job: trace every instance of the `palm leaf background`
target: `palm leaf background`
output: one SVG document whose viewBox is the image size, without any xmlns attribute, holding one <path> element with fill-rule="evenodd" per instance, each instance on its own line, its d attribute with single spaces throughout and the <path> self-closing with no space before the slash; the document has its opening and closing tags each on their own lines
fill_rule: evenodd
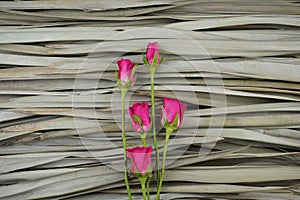
<svg viewBox="0 0 300 200">
<path fill-rule="evenodd" d="M 188 1 L 170 0 L 130 1 L 34 0 L 28 1 L 0 1 L 0 8 L 0 155 L 0 199 L 127 199 L 123 181 L 120 127 L 120 95 L 115 83 L 116 60 L 121 56 L 130 58 L 140 65 L 137 71 L 137 83 L 128 97 L 127 106 L 136 101 L 149 101 L 149 77 L 142 65 L 141 52 L 149 41 L 158 41 L 165 54 L 165 61 L 156 74 L 156 97 L 158 115 L 162 96 L 175 97 L 189 104 L 182 129 L 175 135 L 169 147 L 168 158 L 169 162 L 161 198 L 168 199 L 299 199 L 300 162 L 300 70 L 299 66 L 300 36 L 299 2 L 287 0 L 261 1 L 215 0 Z M 139 138 L 132 130 L 130 121 L 127 117 L 128 143 L 132 146 L 140 143 Z M 140 199 L 140 188 L 136 179 L 132 178 L 131 183 L 135 199 Z M 160 148 L 163 144 L 164 135 L 163 130 L 158 136 Z M 201 45 L 202 51 L 192 45 L 191 41 Z M 160 34 L 150 34 L 158 30 L 166 30 Z M 154 182 L 151 188 L 154 193 Z"/>
</svg>

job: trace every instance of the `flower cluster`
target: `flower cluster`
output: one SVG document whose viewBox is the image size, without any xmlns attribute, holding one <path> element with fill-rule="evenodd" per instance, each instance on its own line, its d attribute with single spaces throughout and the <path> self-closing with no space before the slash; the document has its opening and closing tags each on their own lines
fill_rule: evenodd
<svg viewBox="0 0 300 200">
<path fill-rule="evenodd" d="M 129 59 L 121 59 L 117 62 L 119 70 L 116 76 L 117 84 L 122 93 L 122 135 L 124 152 L 125 168 L 127 168 L 127 158 L 129 158 L 131 164 L 130 169 L 131 174 L 139 179 L 142 187 L 143 195 L 144 199 L 146 199 L 148 193 L 148 200 L 149 198 L 149 184 L 153 172 L 152 155 L 155 149 L 156 157 L 156 168 L 157 192 L 156 199 L 159 199 L 162 184 L 164 175 L 164 169 L 168 140 L 173 131 L 179 129 L 182 123 L 185 110 L 187 106 L 183 103 L 176 99 L 168 98 L 167 97 L 163 98 L 163 103 L 160 120 L 162 125 L 166 131 L 166 136 L 164 150 L 164 155 L 162 159 L 162 166 L 161 170 L 158 169 L 160 158 L 159 159 L 158 147 L 156 139 L 155 118 L 154 85 L 154 75 L 156 70 L 163 60 L 163 56 L 159 51 L 158 42 L 148 43 L 146 53 L 143 57 L 144 65 L 149 69 L 151 81 L 151 108 L 152 114 L 149 113 L 149 106 L 147 102 L 138 102 L 129 107 L 128 113 L 132 121 L 132 126 L 134 130 L 140 134 L 143 146 L 138 146 L 131 148 L 127 148 L 125 133 L 125 109 L 124 104 L 126 92 L 134 86 L 136 65 Z M 150 145 L 148 146 L 146 141 L 147 133 L 152 128 L 153 135 L 153 144 L 154 148 Z M 127 174 L 127 170 L 125 170 L 125 180 L 129 199 L 131 199 L 131 194 Z"/>
</svg>

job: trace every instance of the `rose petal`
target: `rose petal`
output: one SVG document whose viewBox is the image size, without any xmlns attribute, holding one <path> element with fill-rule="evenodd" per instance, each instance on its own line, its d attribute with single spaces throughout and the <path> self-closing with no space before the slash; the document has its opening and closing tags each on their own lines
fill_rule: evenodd
<svg viewBox="0 0 300 200">
<path fill-rule="evenodd" d="M 132 120 L 133 128 L 134 126 L 135 131 L 139 132 L 140 130 L 140 128 L 139 123 L 134 120 L 133 116 L 134 114 L 140 117 L 142 124 L 142 131 L 145 132 L 149 130 L 151 123 L 151 121 L 149 115 L 149 108 L 148 103 L 145 102 L 139 103 L 138 102 L 129 108 L 129 114 Z"/>
<path fill-rule="evenodd" d="M 152 42 L 154 43 L 148 43 L 146 53 L 146 57 L 150 65 L 151 64 L 153 63 L 154 55 L 156 54 L 157 56 L 157 60 L 159 65 L 160 63 L 160 53 L 158 47 L 158 43 L 156 42 Z"/>
<path fill-rule="evenodd" d="M 152 164 L 151 155 L 153 151 L 153 149 L 150 145 L 149 147 L 140 147 L 128 148 L 126 151 L 126 153 L 128 157 L 132 162 L 133 167 L 131 167 L 132 174 L 134 174 L 135 176 L 134 167 L 140 174 L 145 175 L 148 169 L 149 164 L 152 171 Z"/>
<path fill-rule="evenodd" d="M 133 84 L 134 78 L 134 76 L 132 76 L 132 71 L 134 67 L 134 65 L 131 61 L 130 59 L 123 59 L 123 58 L 118 61 L 117 62 L 119 68 L 118 73 L 118 77 L 120 80 L 122 85 L 125 85 L 129 80 L 131 77 L 131 84 Z"/>
</svg>

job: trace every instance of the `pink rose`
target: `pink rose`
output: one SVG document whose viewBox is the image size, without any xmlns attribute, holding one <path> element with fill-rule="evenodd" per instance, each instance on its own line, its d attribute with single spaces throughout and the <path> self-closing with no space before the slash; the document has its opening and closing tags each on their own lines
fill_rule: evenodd
<svg viewBox="0 0 300 200">
<path fill-rule="evenodd" d="M 132 120 L 133 127 L 136 132 L 141 132 L 139 131 L 145 132 L 149 130 L 151 123 L 149 115 L 149 108 L 148 103 L 144 102 L 140 103 L 136 102 L 131 108 L 130 106 L 128 112 Z M 142 127 L 142 130 L 139 129 Z"/>
<path fill-rule="evenodd" d="M 167 98 L 163 98 L 163 101 L 164 105 L 162 109 L 162 113 L 161 120 L 162 125 L 164 126 L 166 122 L 170 125 L 174 124 L 174 123 L 176 124 L 175 120 L 176 116 L 177 114 L 178 116 L 177 120 L 177 124 L 176 128 L 178 129 L 180 126 L 182 122 L 184 113 L 187 107 L 185 103 L 182 103 L 180 102 L 176 99 Z"/>
<path fill-rule="evenodd" d="M 151 173 L 152 171 L 152 164 L 151 155 L 153 151 L 152 147 L 150 146 L 146 147 L 142 147 L 136 146 L 138 147 L 131 148 L 127 148 L 126 152 L 127 156 L 131 161 L 131 167 L 130 169 L 133 175 L 136 176 L 136 172 L 140 175 L 144 176 L 148 174 L 145 173 Z"/>
<path fill-rule="evenodd" d="M 122 85 L 126 85 L 130 80 L 130 86 L 133 86 L 134 82 L 134 74 L 133 76 L 132 71 L 134 67 L 134 63 L 129 59 L 123 59 L 123 58 L 117 61 L 117 63 L 119 68 L 118 73 L 118 77 Z"/>
<path fill-rule="evenodd" d="M 157 57 L 157 64 L 160 64 L 161 59 L 160 54 L 158 47 L 158 43 L 156 42 L 152 42 L 154 43 L 148 43 L 146 53 L 146 57 L 150 65 L 152 65 L 155 54 Z"/>
</svg>

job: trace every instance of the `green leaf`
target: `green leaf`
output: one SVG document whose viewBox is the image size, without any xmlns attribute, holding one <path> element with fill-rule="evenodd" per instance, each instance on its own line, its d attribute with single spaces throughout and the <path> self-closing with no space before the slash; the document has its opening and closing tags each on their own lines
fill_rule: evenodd
<svg viewBox="0 0 300 200">
<path fill-rule="evenodd" d="M 152 62 L 152 66 L 155 66 L 155 68 L 158 64 L 158 58 L 157 53 L 154 53 L 154 56 Z"/>
<path fill-rule="evenodd" d="M 122 90 L 123 86 L 121 83 L 120 79 L 118 77 L 118 72 L 115 72 L 116 80 L 117 85 L 120 90 L 121 88 Z"/>
<path fill-rule="evenodd" d="M 176 129 L 177 129 L 178 121 L 178 113 L 177 113 L 172 124 L 170 125 L 173 127 Z"/>
<path fill-rule="evenodd" d="M 132 70 L 131 76 L 134 75 L 138 67 L 138 64 L 135 64 Z"/>
<path fill-rule="evenodd" d="M 149 63 L 147 59 L 145 54 L 142 52 L 143 60 L 144 64 L 147 66 L 149 66 Z"/>
<path fill-rule="evenodd" d="M 140 126 L 142 126 L 142 121 L 140 117 L 138 115 L 134 114 L 132 116 L 135 122 L 139 123 Z"/>
</svg>

